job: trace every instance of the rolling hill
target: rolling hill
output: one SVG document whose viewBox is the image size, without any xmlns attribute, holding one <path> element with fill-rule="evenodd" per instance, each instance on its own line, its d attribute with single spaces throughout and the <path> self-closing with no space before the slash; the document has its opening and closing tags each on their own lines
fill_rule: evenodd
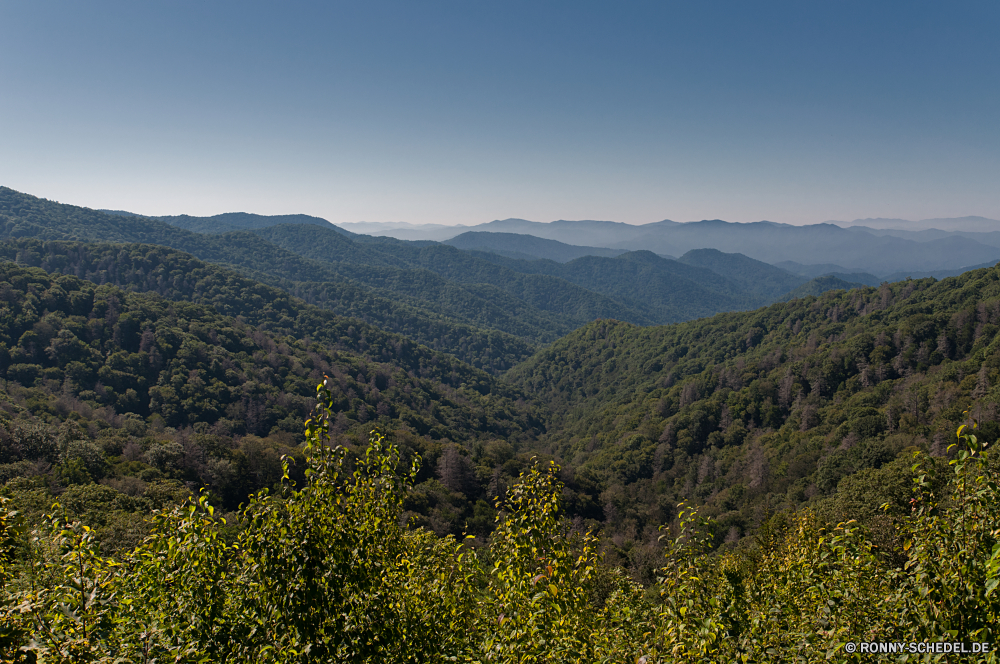
<svg viewBox="0 0 1000 664">
<path fill-rule="evenodd" d="M 696 249 L 686 253 L 677 260 L 685 264 L 708 269 L 737 283 L 745 290 L 765 300 L 786 296 L 790 292 L 802 284 L 802 278 L 783 269 L 748 257 L 738 253 L 729 255 L 714 249 Z"/>
<path fill-rule="evenodd" d="M 314 303 L 350 315 L 357 315 L 391 330 L 413 334 L 417 340 L 496 372 L 508 368 L 516 359 L 522 359 L 538 341 L 554 339 L 588 320 L 566 320 L 484 284 L 470 290 L 426 270 L 393 268 L 398 258 L 375 251 L 366 256 L 367 263 L 320 262 L 287 250 L 258 235 L 246 231 L 207 235 L 194 233 L 154 219 L 110 215 L 83 208 L 55 203 L 0 188 L 0 237 L 100 241 L 155 244 L 187 252 L 203 260 L 227 266 L 248 276 L 313 299 Z M 344 255 L 355 259 L 365 253 L 365 247 L 353 244 L 338 231 L 314 225 L 292 225 L 284 240 L 303 251 L 303 228 L 322 233 L 323 249 L 328 250 L 340 240 L 347 243 Z M 566 283 L 582 302 L 573 305 L 634 320 L 640 316 L 628 314 L 625 307 Z M 492 355 L 491 338 L 502 341 L 499 357 Z M 513 358 L 507 351 L 519 345 Z M 515 341 L 504 335 L 513 335 L 521 341 Z"/>
<path fill-rule="evenodd" d="M 285 215 L 261 215 L 241 212 L 233 213 L 225 213 L 208 217 L 200 217 L 187 215 L 149 216 L 118 210 L 102 210 L 97 211 L 115 216 L 149 218 L 164 222 L 172 226 L 199 233 L 216 234 L 242 230 L 255 230 L 284 224 L 331 226 L 342 233 L 349 235 L 352 233 L 335 226 L 324 219 L 303 214 Z"/>
<path fill-rule="evenodd" d="M 463 250 L 493 253 L 512 258 L 529 260 L 536 259 L 547 259 L 562 263 L 585 256 L 593 256 L 614 257 L 626 251 L 593 247 L 581 247 L 528 235 L 509 233 L 467 232 L 446 241 L 443 243 Z"/>
<path fill-rule="evenodd" d="M 233 214 L 199 220 L 197 224 L 211 224 L 212 234 L 196 233 L 157 219 L 107 214 L 36 198 L 0 188 L 0 236 L 156 244 L 187 252 L 201 259 L 242 271 L 245 275 L 310 298 L 310 302 L 378 324 L 493 371 L 507 369 L 516 356 L 503 349 L 500 357 L 490 356 L 491 345 L 477 340 L 471 347 L 488 350 L 471 353 L 466 343 L 455 343 L 456 339 L 480 338 L 491 331 L 519 338 L 525 350 L 538 343 L 546 343 L 596 318 L 612 318 L 646 325 L 684 320 L 727 310 L 751 308 L 775 299 L 758 279 L 733 280 L 704 267 L 631 251 L 616 258 L 585 256 L 561 265 L 549 260 L 518 260 L 431 243 L 348 235 L 315 217 L 302 224 L 274 224 L 287 218 Z M 255 229 L 221 233 L 226 224 L 241 224 Z M 722 270 L 727 257 L 716 255 L 713 266 Z M 730 268 L 734 275 L 747 266 Z M 503 343 L 505 349 L 515 348 L 515 343 Z M 746 262 L 745 256 L 731 259 Z"/>
<path fill-rule="evenodd" d="M 651 525 L 670 517 L 668 508 L 692 496 L 737 533 L 750 532 L 765 511 L 809 503 L 836 511 L 838 487 L 845 488 L 855 473 L 868 469 L 868 479 L 882 477 L 887 486 L 873 488 L 872 506 L 908 490 L 909 477 L 894 485 L 880 469 L 917 448 L 943 454 L 966 410 L 983 422 L 981 436 L 992 441 L 1000 435 L 995 419 L 1000 411 L 1000 356 L 996 352 L 1000 315 L 1000 270 L 991 267 L 937 282 L 930 278 L 826 293 L 743 313 L 727 313 L 703 320 L 658 327 L 642 327 L 611 321 L 597 321 L 554 343 L 508 373 L 505 380 L 546 406 L 550 419 L 538 446 L 572 463 L 578 476 L 588 476 L 601 487 L 606 522 L 649 534 Z M 859 518 L 862 514 L 841 514 L 839 518 Z"/>
<path fill-rule="evenodd" d="M 786 301 L 809 296 L 817 296 L 825 292 L 835 290 L 850 290 L 868 285 L 863 283 L 846 281 L 842 278 L 836 275 L 825 275 L 813 279 L 799 286 L 786 294 L 782 299 Z"/>
</svg>

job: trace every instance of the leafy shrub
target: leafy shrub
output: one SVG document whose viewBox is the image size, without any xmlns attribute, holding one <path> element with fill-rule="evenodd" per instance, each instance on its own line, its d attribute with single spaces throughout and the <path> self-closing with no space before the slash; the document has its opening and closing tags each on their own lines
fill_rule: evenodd
<svg viewBox="0 0 1000 664">
<path fill-rule="evenodd" d="M 7 370 L 7 377 L 12 380 L 15 380 L 26 386 L 31 386 L 37 378 L 42 373 L 43 367 L 37 364 L 21 363 L 17 363 L 10 366 Z"/>
<path fill-rule="evenodd" d="M 96 443 L 84 440 L 72 440 L 67 443 L 66 448 L 59 457 L 63 466 L 76 462 L 85 470 L 89 477 L 96 481 L 102 479 L 109 469 L 102 447 Z"/>
<path fill-rule="evenodd" d="M 30 461 L 23 459 L 13 463 L 0 464 L 0 485 L 4 484 L 13 478 L 32 475 L 36 472 L 35 464 Z"/>
<path fill-rule="evenodd" d="M 23 420 L 15 420 L 9 424 L 5 432 L 0 432 L 0 461 L 13 462 L 24 459 L 31 460 L 42 460 L 52 463 L 57 462 L 59 450 L 55 436 L 43 424 L 30 422 Z"/>
</svg>

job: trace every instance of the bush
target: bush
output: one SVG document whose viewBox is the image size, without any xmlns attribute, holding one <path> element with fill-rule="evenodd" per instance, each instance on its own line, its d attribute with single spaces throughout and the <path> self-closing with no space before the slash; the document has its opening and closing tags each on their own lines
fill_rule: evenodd
<svg viewBox="0 0 1000 664">
<path fill-rule="evenodd" d="M 109 465 L 105 457 L 103 447 L 96 443 L 84 440 L 72 440 L 67 443 L 66 448 L 60 456 L 61 463 L 64 467 L 70 464 L 78 463 L 79 467 L 90 477 L 95 481 L 102 479 L 108 473 Z"/>
<path fill-rule="evenodd" d="M 0 461 L 13 462 L 24 459 L 31 460 L 43 460 L 50 463 L 54 463 L 58 460 L 59 450 L 55 436 L 42 424 L 29 422 L 22 420 L 16 420 L 9 424 L 6 432 L 8 436 L 1 436 L 6 440 L 0 440 Z"/>
<path fill-rule="evenodd" d="M 16 363 L 10 366 L 7 370 L 7 375 L 8 379 L 17 381 L 23 385 L 28 387 L 32 386 L 37 378 L 41 375 L 43 367 L 37 364 Z"/>
</svg>

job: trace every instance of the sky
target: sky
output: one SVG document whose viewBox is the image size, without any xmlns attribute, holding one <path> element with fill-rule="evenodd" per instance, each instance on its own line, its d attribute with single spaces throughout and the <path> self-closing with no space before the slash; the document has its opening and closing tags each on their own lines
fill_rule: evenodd
<svg viewBox="0 0 1000 664">
<path fill-rule="evenodd" d="M 571 1 L 340 2 L 3 0 L 0 11 L 0 185 L 60 202 L 148 214 L 307 213 L 334 221 L 475 224 L 497 219 L 602 219 L 634 223 L 712 219 L 805 223 L 873 217 L 916 219 L 973 215 L 1000 217 L 1000 2 L 712 1 L 604 2 Z"/>
</svg>

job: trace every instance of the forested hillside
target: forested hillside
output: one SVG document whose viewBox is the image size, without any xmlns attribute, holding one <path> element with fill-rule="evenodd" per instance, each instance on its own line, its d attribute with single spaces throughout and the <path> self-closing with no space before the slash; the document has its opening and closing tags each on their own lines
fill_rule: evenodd
<svg viewBox="0 0 1000 664">
<path fill-rule="evenodd" d="M 481 260 L 475 266 L 489 272 L 480 279 L 468 272 L 459 284 L 425 268 L 422 263 L 435 263 L 434 259 L 421 260 L 422 247 L 394 241 L 380 249 L 353 242 L 336 231 L 309 225 L 286 226 L 258 231 L 200 235 L 152 219 L 115 216 L 39 199 L 0 187 L 0 235 L 11 238 L 35 238 L 150 243 L 185 251 L 201 259 L 240 270 L 250 277 L 314 299 L 309 301 L 348 315 L 355 315 L 387 329 L 413 335 L 418 341 L 456 355 L 483 368 L 497 371 L 511 367 L 509 357 L 462 353 L 463 341 L 475 336 L 471 346 L 483 347 L 482 338 L 495 331 L 518 337 L 526 351 L 539 342 L 549 342 L 597 316 L 612 316 L 648 323 L 641 314 L 606 297 L 558 279 L 512 274 Z M 445 246 L 450 257 L 466 260 L 468 255 Z"/>
<path fill-rule="evenodd" d="M 261 215 L 246 213 L 224 213 L 208 217 L 199 217 L 187 215 L 163 216 L 154 218 L 174 226 L 199 233 L 223 233 L 241 230 L 252 230 L 287 224 L 306 225 L 314 225 L 331 228 L 343 234 L 351 234 L 337 227 L 323 219 L 302 214 L 284 215 Z"/>
<path fill-rule="evenodd" d="M 542 260 L 527 261 L 506 258 L 493 254 L 477 253 L 476 255 L 516 271 L 557 277 L 625 303 L 641 312 L 646 319 L 658 323 L 676 322 L 711 315 L 721 311 L 745 309 L 771 300 L 754 296 L 734 281 L 705 268 L 691 266 L 644 251 L 634 251 L 612 258 L 585 256 L 564 264 Z"/>
<path fill-rule="evenodd" d="M 802 284 L 805 280 L 799 276 L 769 264 L 748 257 L 741 254 L 727 254 L 714 249 L 699 249 L 690 251 L 679 258 L 679 262 L 708 269 L 739 284 L 745 290 L 768 303 L 778 298 L 784 297 Z"/>
<path fill-rule="evenodd" d="M 442 243 L 464 250 L 495 253 L 507 257 L 526 260 L 543 259 L 565 262 L 585 256 L 598 256 L 613 257 L 627 252 L 622 250 L 577 246 L 524 234 L 506 233 L 466 232 Z"/>
<path fill-rule="evenodd" d="M 809 296 L 818 296 L 825 292 L 833 290 L 849 290 L 864 287 L 865 283 L 846 281 L 842 278 L 834 275 L 827 275 L 814 278 L 803 284 L 797 287 L 784 296 L 781 300 L 788 301 Z"/>
<path fill-rule="evenodd" d="M 1 237 L 148 243 L 169 247 L 243 272 L 250 277 L 307 297 L 311 302 L 403 334 L 496 373 L 512 366 L 509 354 L 468 354 L 459 340 L 472 339 L 472 346 L 481 347 L 483 334 L 494 331 L 519 338 L 525 351 L 515 356 L 522 360 L 541 343 L 547 343 L 596 318 L 613 318 L 644 325 L 680 321 L 734 309 L 748 309 L 774 301 L 803 280 L 740 255 L 713 254 L 678 262 L 635 251 L 616 258 L 585 256 L 564 264 L 541 260 L 513 260 L 494 254 L 478 254 L 434 243 L 350 235 L 318 219 L 287 216 L 287 220 L 304 223 L 278 224 L 286 217 L 262 217 L 240 213 L 204 219 L 170 218 L 171 224 L 152 218 L 116 215 L 56 203 L 0 188 Z M 172 223 L 211 232 L 194 233 Z M 253 231 L 218 232 L 236 227 Z"/>
<path fill-rule="evenodd" d="M 956 421 L 941 421 L 937 431 L 900 428 L 899 385 L 931 380 L 927 367 L 962 362 L 962 379 L 982 373 L 957 339 L 941 341 L 941 324 L 911 340 L 895 324 L 884 328 L 882 311 L 905 306 L 926 289 L 939 294 L 974 277 L 966 274 L 956 282 L 909 282 L 797 301 L 746 314 L 729 314 L 663 328 L 642 328 L 603 319 L 567 336 L 508 374 L 504 382 L 534 397 L 531 408 L 548 422 L 548 430 L 532 447 L 554 454 L 579 471 L 569 483 L 573 513 L 644 542 L 643 528 L 663 518 L 662 505 L 697 492 L 721 511 L 741 481 L 764 498 L 777 492 L 791 505 L 832 494 L 839 476 L 865 466 L 845 452 L 869 444 L 850 440 L 840 455 L 831 451 L 847 434 L 831 435 L 839 410 L 830 408 L 852 395 L 880 392 L 893 380 L 894 406 L 880 396 L 875 408 L 886 423 L 875 433 L 919 436 L 910 443 L 929 445 Z M 359 335 L 366 340 L 365 353 L 391 358 L 392 336 L 311 307 L 287 294 L 396 332 L 498 374 L 529 355 L 536 346 L 593 317 L 648 320 L 695 296 L 706 315 L 722 297 L 733 307 L 771 297 L 798 278 L 746 257 L 711 251 L 692 252 L 677 262 L 639 251 L 612 258 L 588 256 L 563 264 L 465 252 L 432 243 L 411 243 L 385 238 L 352 238 L 320 225 L 278 225 L 245 232 L 206 236 L 143 219 L 108 216 L 3 190 L 7 233 L 113 234 L 120 240 L 143 236 L 197 250 L 211 259 L 270 282 L 271 287 L 164 247 L 8 240 L 0 251 L 13 261 L 177 301 L 203 305 L 267 332 L 330 346 Z M 512 479 L 516 467 L 497 474 L 510 452 L 482 463 L 484 450 L 476 450 L 460 467 L 455 511 L 440 527 L 451 530 L 493 486 Z M 788 485 L 747 482 L 748 469 L 775 468 L 775 446 L 786 445 L 799 459 Z M 730 518 L 736 533 L 746 533 L 758 519 L 747 499 Z M 644 517 L 625 517 L 637 494 L 654 510 Z M 872 335 L 878 355 L 841 348 Z M 134 388 L 141 417 L 150 417 L 152 394 Z M 957 315 L 952 306 L 934 302 L 923 308 L 932 317 Z M 897 435 L 879 457 L 892 457 L 907 445 Z M 843 368 L 817 382 L 814 375 L 824 363 Z M 463 378 L 449 385 L 484 385 L 482 378 Z M 784 442 L 764 444 L 769 428 Z M 642 479 L 650 488 L 637 493 L 630 487 Z M 790 435 L 796 425 L 810 444 Z M 470 377 L 471 367 L 449 370 Z M 567 353 L 572 362 L 552 358 Z"/>
<path fill-rule="evenodd" d="M 483 307 L 498 307 L 498 311 L 510 311 L 511 306 L 519 308 L 515 319 L 527 321 L 530 315 L 538 320 L 533 324 L 541 330 L 554 329 L 572 329 L 597 317 L 606 316 L 647 322 L 642 314 L 630 306 L 562 279 L 511 270 L 449 246 L 432 243 L 411 243 L 385 238 L 360 238 L 355 242 L 326 229 L 308 226 L 281 226 L 256 233 L 286 250 L 329 264 L 335 273 L 347 275 L 368 285 L 413 298 L 424 297 L 436 308 L 447 308 L 456 296 L 434 285 L 441 283 L 452 289 L 460 289 L 479 296 Z"/>
<path fill-rule="evenodd" d="M 0 244 L 0 255 L 19 264 L 82 277 L 100 284 L 109 283 L 128 290 L 154 292 L 171 299 L 197 301 L 219 307 L 223 310 L 255 321 L 261 312 L 261 302 L 288 300 L 291 294 L 317 306 L 405 335 L 443 352 L 449 352 L 473 365 L 497 372 L 521 360 L 535 350 L 532 343 L 503 332 L 473 327 L 409 305 L 395 298 L 376 296 L 362 286 L 343 281 L 305 282 L 282 279 L 269 279 L 283 288 L 272 287 L 248 278 L 235 271 L 201 261 L 186 253 L 155 245 L 85 243 L 27 240 L 9 240 Z"/>
<path fill-rule="evenodd" d="M 617 321 L 598 321 L 553 344 L 497 382 L 454 359 L 288 296 L 283 292 L 162 247 L 19 241 L 3 248 L 20 261 L 44 266 L 62 277 L 7 265 L 9 309 L 5 369 L 12 415 L 33 416 L 53 427 L 65 420 L 86 420 L 90 440 L 108 426 L 198 428 L 225 437 L 277 435 L 281 445 L 290 446 L 308 407 L 311 383 L 324 373 L 308 353 L 338 353 L 345 378 L 340 429 L 357 439 L 373 422 L 434 442 L 407 442 L 428 454 L 428 468 L 410 506 L 439 532 L 457 532 L 477 518 L 474 533 L 486 534 L 491 493 L 511 483 L 533 449 L 565 462 L 569 513 L 618 537 L 616 555 L 641 578 L 649 578 L 649 551 L 656 548 L 650 529 L 669 519 L 669 506 L 686 497 L 705 503 L 731 539 L 752 532 L 767 510 L 837 500 L 839 481 L 860 471 L 897 472 L 893 459 L 910 448 L 944 452 L 943 440 L 969 405 L 993 424 L 996 372 L 990 344 L 997 329 L 996 270 L 984 270 L 941 282 L 922 280 L 807 298 L 748 313 L 736 313 L 665 327 L 643 328 Z M 200 376 L 213 362 L 163 356 L 187 345 L 230 343 L 218 330 L 230 329 L 267 339 L 245 351 L 222 345 L 218 361 L 237 373 Z M 83 301 L 79 312 L 61 298 L 64 280 Z M 9 476 L 23 472 L 36 458 L 15 458 L 4 472 Z M 429 380 L 414 401 L 410 380 Z M 81 357 L 58 355 L 63 341 Z M 273 357 L 263 369 L 245 363 Z"/>
<path fill-rule="evenodd" d="M 333 431 L 344 445 L 364 440 L 372 426 L 381 427 L 428 460 L 422 479 L 431 481 L 413 507 L 446 531 L 463 524 L 452 523 L 471 506 L 460 494 L 458 506 L 435 518 L 435 504 L 452 500 L 451 489 L 437 482 L 437 458 L 457 466 L 453 477 L 443 474 L 453 489 L 475 481 L 467 451 L 500 449 L 504 462 L 538 435 L 538 410 L 482 372 L 407 340 L 286 297 L 265 298 L 248 283 L 199 280 L 201 304 L 167 300 L 155 294 L 129 292 L 66 275 L 58 276 L 9 264 L 0 265 L 0 358 L 3 453 L 0 463 L 0 479 L 29 478 L 21 499 L 47 504 L 38 492 L 54 494 L 98 480 L 127 493 L 144 496 L 149 486 L 168 480 L 183 482 L 171 490 L 208 486 L 224 506 L 235 507 L 251 492 L 280 480 L 279 454 L 295 454 L 304 420 L 312 408 L 315 384 L 329 375 L 338 412 Z M 260 310 L 248 313 L 247 304 L 255 304 Z"/>
<path fill-rule="evenodd" d="M 917 448 L 943 456 L 966 409 L 982 421 L 985 438 L 1000 438 L 997 340 L 1000 321 L 1000 271 L 992 267 L 942 281 L 920 280 L 809 297 L 747 313 L 729 314 L 671 326 L 643 328 L 615 321 L 598 321 L 547 347 L 508 374 L 507 380 L 549 407 L 549 423 L 539 447 L 565 460 L 602 490 L 599 499 L 605 528 L 627 534 L 623 546 L 634 560 L 642 556 L 633 546 L 654 546 L 656 526 L 670 518 L 671 507 L 685 498 L 695 500 L 719 518 L 719 538 L 738 538 L 752 531 L 767 513 L 808 504 L 820 504 L 846 518 L 869 516 L 886 500 L 901 511 L 909 494 L 908 457 Z"/>
<path fill-rule="evenodd" d="M 202 236 L 152 219 L 113 216 L 39 199 L 0 187 L 0 222 L 4 222 L 1 235 L 11 238 L 87 239 L 120 242 L 144 242 L 182 250 L 209 262 L 222 264 L 308 299 L 311 303 L 353 316 L 392 331 L 404 333 L 429 346 L 452 353 L 466 361 L 496 373 L 528 355 L 539 340 L 551 340 L 586 321 L 564 321 L 499 292 L 479 293 L 449 282 L 428 271 L 391 271 L 373 276 L 371 281 L 382 281 L 382 289 L 358 281 L 354 277 L 368 273 L 354 264 L 338 271 L 335 266 L 314 261 L 285 250 L 249 232 Z M 39 255 L 33 264 L 42 266 L 46 256 Z M 499 341 L 496 355 L 491 340 Z"/>
</svg>

